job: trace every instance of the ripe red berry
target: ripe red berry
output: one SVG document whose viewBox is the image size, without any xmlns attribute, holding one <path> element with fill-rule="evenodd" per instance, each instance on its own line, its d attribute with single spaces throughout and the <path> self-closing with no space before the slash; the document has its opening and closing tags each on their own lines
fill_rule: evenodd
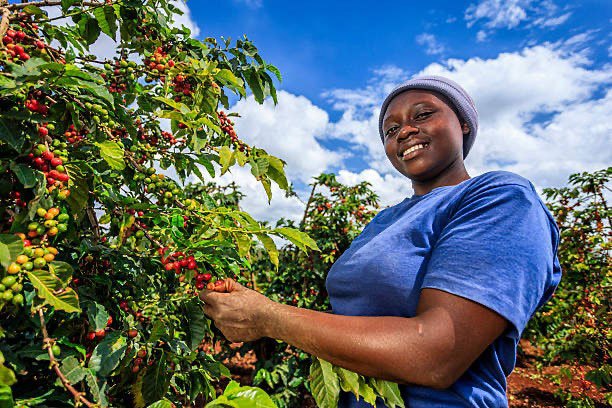
<svg viewBox="0 0 612 408">
<path fill-rule="evenodd" d="M 147 351 L 145 349 L 141 349 L 137 352 L 137 356 L 141 358 L 143 358 L 147 355 Z"/>
<path fill-rule="evenodd" d="M 41 49 L 45 48 L 45 43 L 39 40 L 38 39 L 35 43 L 36 47 L 39 49 Z"/>
<path fill-rule="evenodd" d="M 132 372 L 134 373 L 138 373 L 140 369 L 141 368 L 137 365 L 134 365 L 132 368 Z"/>
<path fill-rule="evenodd" d="M 206 281 L 210 281 L 211 277 L 212 277 L 210 273 L 207 273 L 203 274 L 203 280 Z"/>
<path fill-rule="evenodd" d="M 38 128 L 38 132 L 40 136 L 47 136 L 48 134 L 49 133 L 47 128 L 43 126 L 42 126 Z"/>
<path fill-rule="evenodd" d="M 49 150 L 47 150 L 41 154 L 42 157 L 47 160 L 50 160 L 54 158 L 54 153 Z"/>
<path fill-rule="evenodd" d="M 95 339 L 96 337 L 96 333 L 94 332 L 88 332 L 87 337 L 88 341 L 89 339 L 90 341 Z"/>
<path fill-rule="evenodd" d="M 107 326 L 109 326 L 113 323 L 113 319 L 112 316 L 108 316 L 110 317 L 107 320 Z"/>
<path fill-rule="evenodd" d="M 128 333 L 128 337 L 133 338 L 137 336 L 138 335 L 138 331 L 135 329 L 130 329 L 129 331 L 128 329 L 127 335 Z"/>
<path fill-rule="evenodd" d="M 123 300 L 119 302 L 119 305 L 121 309 L 125 309 L 128 308 L 128 302 L 125 300 Z"/>
<path fill-rule="evenodd" d="M 52 167 L 56 167 L 63 164 L 62 160 L 60 158 L 54 157 L 55 158 L 51 159 L 50 163 Z"/>
<path fill-rule="evenodd" d="M 141 365 L 143 363 L 143 359 L 139 357 L 138 357 L 134 359 L 134 364 L 137 366 Z"/>
<path fill-rule="evenodd" d="M 95 331 L 95 336 L 99 338 L 104 338 L 106 333 L 104 329 L 100 329 Z"/>
<path fill-rule="evenodd" d="M 205 285 L 203 282 L 200 282 L 196 283 L 196 287 L 199 291 L 200 290 L 204 289 Z"/>
</svg>

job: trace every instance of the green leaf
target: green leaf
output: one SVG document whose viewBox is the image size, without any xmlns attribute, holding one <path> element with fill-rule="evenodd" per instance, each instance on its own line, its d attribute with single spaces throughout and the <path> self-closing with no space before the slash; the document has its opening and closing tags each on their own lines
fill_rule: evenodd
<svg viewBox="0 0 612 408">
<path fill-rule="evenodd" d="M 392 408 L 399 407 L 404 408 L 405 406 L 403 399 L 400 392 L 398 384 L 388 381 L 380 379 L 374 378 L 370 378 L 370 384 L 378 394 L 379 396 L 383 398 L 387 407 Z"/>
<path fill-rule="evenodd" d="M 274 74 L 277 78 L 279 82 L 282 82 L 282 78 L 281 74 L 279 70 L 276 66 L 269 64 L 267 66 L 266 64 L 266 69 Z"/>
<path fill-rule="evenodd" d="M 210 320 L 205 317 L 200 303 L 197 299 L 193 299 L 186 304 L 187 312 L 187 319 L 189 323 L 189 346 L 191 350 L 195 350 L 200 344 L 210 330 Z"/>
<path fill-rule="evenodd" d="M 28 5 L 23 8 L 23 12 L 35 16 L 42 17 L 42 16 L 46 17 L 47 15 L 42 9 L 36 6 L 32 5 Z"/>
<path fill-rule="evenodd" d="M 90 391 L 93 396 L 95 401 L 102 407 L 107 407 L 108 403 L 105 392 L 107 387 L 107 383 L 98 379 L 95 375 L 93 370 L 87 368 L 85 379 Z"/>
<path fill-rule="evenodd" d="M 54 275 L 47 270 L 37 269 L 26 272 L 29 279 L 37 291 L 38 296 L 45 300 L 44 304 L 48 304 L 52 306 L 57 310 L 62 310 L 71 313 L 77 313 L 81 312 L 76 292 L 70 287 L 63 288 L 60 280 Z"/>
<path fill-rule="evenodd" d="M 220 166 L 221 165 L 222 167 L 221 172 L 222 176 L 228 169 L 232 164 L 233 154 L 231 150 L 227 146 L 223 146 L 219 151 Z"/>
<path fill-rule="evenodd" d="M 148 408 L 171 408 L 174 406 L 169 400 L 165 399 L 155 402 L 147 407 Z"/>
<path fill-rule="evenodd" d="M 35 186 L 42 178 L 42 174 L 34 170 L 30 167 L 24 164 L 17 164 L 13 162 L 11 164 L 11 169 L 25 188 L 31 188 Z"/>
<path fill-rule="evenodd" d="M 268 156 L 269 166 L 267 172 L 268 177 L 272 180 L 276 182 L 280 188 L 284 190 L 288 190 L 289 186 L 285 174 L 284 169 L 284 165 L 283 161 L 273 156 Z"/>
<path fill-rule="evenodd" d="M 50 272 L 58 278 L 61 282 L 63 287 L 65 287 L 71 281 L 73 273 L 73 269 L 71 265 L 65 262 L 55 260 L 48 264 Z"/>
<path fill-rule="evenodd" d="M 127 341 L 126 337 L 122 336 L 120 332 L 111 332 L 105 336 L 103 340 L 97 345 L 93 352 L 88 365 L 90 369 L 97 373 L 97 376 L 105 377 L 110 375 L 124 357 L 127 347 Z"/>
<path fill-rule="evenodd" d="M 374 406 L 376 405 L 376 401 L 377 397 L 375 392 L 373 388 L 365 382 L 365 380 L 361 375 L 360 377 L 359 389 L 359 393 L 364 399 L 364 401 Z"/>
<path fill-rule="evenodd" d="M 89 188 L 86 176 L 86 171 L 76 165 L 70 164 L 65 164 L 66 171 L 70 177 L 69 184 L 70 190 L 70 194 L 66 200 L 71 209 L 72 214 L 76 215 L 77 219 L 78 220 L 82 219 L 85 215 L 84 209 L 86 208 L 89 197 Z"/>
<path fill-rule="evenodd" d="M 246 72 L 245 73 L 245 78 L 254 96 L 256 101 L 261 104 L 264 100 L 264 96 L 263 87 L 259 76 L 256 70 L 253 68 Z"/>
<path fill-rule="evenodd" d="M 1 351 L 0 354 L 0 391 L 2 386 L 10 386 L 16 382 L 16 378 L 14 372 L 9 368 L 4 365 L 5 360 Z M 2 400 L 1 397 L 1 392 L 0 395 L 0 405 Z M 10 387 L 9 390 L 10 392 Z"/>
<path fill-rule="evenodd" d="M 114 10 L 112 6 L 104 6 L 104 7 L 93 8 L 93 13 L 97 20 L 99 26 L 102 31 L 111 38 L 115 40 L 117 30 L 116 17 Z"/>
<path fill-rule="evenodd" d="M 12 123 L 5 119 L 0 118 L 0 140 L 4 141 L 13 149 L 18 152 L 20 151 L 24 141 L 24 139 L 19 132 Z"/>
<path fill-rule="evenodd" d="M 235 150 L 234 152 L 234 156 L 236 160 L 241 167 L 245 165 L 248 160 L 248 159 L 244 153 L 239 150 Z"/>
<path fill-rule="evenodd" d="M 268 199 L 268 203 L 270 203 L 272 197 L 271 184 L 270 180 L 266 177 L 263 177 L 259 179 L 266 193 Z"/>
<path fill-rule="evenodd" d="M 74 4 L 78 2 L 80 0 L 61 0 L 61 3 L 62 11 L 65 12 Z"/>
<path fill-rule="evenodd" d="M 333 367 L 330 363 L 324 360 L 314 357 L 310 369 L 310 375 L 309 377 L 311 392 L 319 408 L 336 408 L 338 404 L 340 392 L 339 380 L 338 375 L 334 372 Z"/>
<path fill-rule="evenodd" d="M 96 143 L 96 144 L 100 149 L 100 153 L 102 157 L 108 164 L 112 168 L 116 170 L 122 170 L 125 168 L 124 155 L 124 151 L 122 147 L 117 142 L 111 141 L 104 141 L 106 142 Z"/>
<path fill-rule="evenodd" d="M 153 323 L 151 331 L 148 339 L 148 343 L 154 343 L 158 341 L 164 334 L 168 333 L 168 329 L 167 331 L 166 324 L 161 320 L 155 320 Z"/>
<path fill-rule="evenodd" d="M 226 69 L 222 69 L 215 75 L 215 79 L 223 85 L 227 86 L 231 89 L 238 91 L 240 94 L 244 95 L 244 82 L 239 78 L 234 75 L 230 70 Z"/>
<path fill-rule="evenodd" d="M 307 234 L 298 230 L 291 228 L 284 227 L 273 230 L 280 234 L 289 240 L 305 252 L 307 247 L 317 251 L 320 251 L 315 241 Z"/>
<path fill-rule="evenodd" d="M 83 380 L 87 374 L 87 370 L 81 366 L 77 358 L 70 356 L 62 360 L 61 370 L 62 372 L 70 382 L 71 384 L 75 384 Z"/>
<path fill-rule="evenodd" d="M 43 65 L 47 65 L 47 61 L 41 58 L 32 58 L 22 64 L 9 64 L 13 76 L 18 82 L 22 82 L 25 77 L 36 76 L 40 76 L 42 72 L 38 69 Z"/>
<path fill-rule="evenodd" d="M 125 240 L 127 231 L 129 231 L 135 222 L 135 218 L 133 215 L 125 214 L 124 213 L 119 233 L 119 245 L 121 245 Z"/>
<path fill-rule="evenodd" d="M 193 111 L 186 105 L 180 102 L 177 102 L 171 99 L 159 96 L 151 98 L 157 100 L 166 104 L 183 114 L 187 114 Z"/>
<path fill-rule="evenodd" d="M 338 375 L 340 380 L 340 385 L 343 391 L 352 392 L 359 400 L 359 375 L 356 373 L 345 369 L 340 367 L 334 367 L 334 369 Z"/>
<path fill-rule="evenodd" d="M 11 389 L 8 385 L 0 385 L 0 408 L 13 408 L 14 406 L 14 402 Z"/>
<path fill-rule="evenodd" d="M 92 44 L 96 41 L 100 34 L 101 30 L 99 25 L 96 19 L 91 17 L 87 14 L 82 14 L 81 18 L 78 23 L 79 32 L 88 45 Z"/>
<path fill-rule="evenodd" d="M 96 331 L 102 329 L 106 329 L 107 325 L 109 314 L 104 306 L 94 301 L 87 301 L 84 306 L 87 312 L 87 316 L 90 323 L 90 330 Z"/>
<path fill-rule="evenodd" d="M 170 383 L 171 376 L 168 375 L 166 357 L 164 354 L 154 365 L 147 368 L 143 377 L 142 390 L 142 394 L 146 402 L 150 403 L 160 400 L 166 393 Z"/>
<path fill-rule="evenodd" d="M 262 177 L 268 170 L 269 165 L 269 161 L 267 157 L 261 157 L 256 159 L 252 157 L 249 160 L 251 167 L 251 173 L 258 179 Z"/>
<path fill-rule="evenodd" d="M 22 253 L 23 249 L 23 243 L 20 238 L 14 235 L 8 234 L 0 234 L 0 263 L 4 268 L 8 268 L 11 262 L 16 259 L 17 256 Z"/>
<path fill-rule="evenodd" d="M 277 407 L 267 393 L 260 388 L 247 386 L 241 386 L 235 381 L 231 381 L 226 388 L 221 396 L 207 404 L 205 408 L 220 407 L 251 408 L 275 408 Z"/>
<path fill-rule="evenodd" d="M 244 257 L 249 252 L 252 242 L 251 238 L 248 234 L 240 233 L 232 233 L 233 236 L 238 249 L 239 256 Z"/>
<path fill-rule="evenodd" d="M 256 234 L 258 238 L 262 243 L 268 254 L 271 262 L 278 270 L 279 264 L 279 252 L 273 240 L 267 235 L 262 233 Z"/>
</svg>

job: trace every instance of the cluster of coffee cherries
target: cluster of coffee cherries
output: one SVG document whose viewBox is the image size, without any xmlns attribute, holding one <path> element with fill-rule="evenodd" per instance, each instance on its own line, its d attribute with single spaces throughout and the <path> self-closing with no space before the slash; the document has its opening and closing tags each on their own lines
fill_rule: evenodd
<svg viewBox="0 0 612 408">
<path fill-rule="evenodd" d="M 157 47 L 152 55 L 144 59 L 144 63 L 147 69 L 148 69 L 148 73 L 145 79 L 146 82 L 151 82 L 155 79 L 149 74 L 155 76 L 161 75 L 163 81 L 163 76 L 166 70 L 175 66 L 175 62 L 169 57 L 162 47 Z"/>
<path fill-rule="evenodd" d="M 179 275 L 179 281 L 183 282 L 186 278 L 184 274 L 186 270 L 191 270 L 195 272 L 196 288 L 201 291 L 211 279 L 212 275 L 208 272 L 204 273 L 200 273 L 197 271 L 198 267 L 197 263 L 193 255 L 187 255 L 180 251 L 174 252 L 166 257 L 165 254 L 169 248 L 164 247 L 159 249 L 158 252 L 161 257 L 161 261 L 164 266 L 165 270 L 170 271 L 174 270 L 175 274 Z"/>
<path fill-rule="evenodd" d="M 24 297 L 22 293 L 23 286 L 20 281 L 18 276 L 12 275 L 6 275 L 0 282 L 0 310 L 6 303 L 11 302 L 15 306 L 20 307 L 24 302 Z"/>
<path fill-rule="evenodd" d="M 178 102 L 181 101 L 183 96 L 190 96 L 192 92 L 192 85 L 188 79 L 183 75 L 178 75 L 172 79 L 172 84 L 173 90 L 175 94 L 174 100 Z"/>
<path fill-rule="evenodd" d="M 104 64 L 105 72 L 101 74 L 102 78 L 106 79 L 109 84 L 109 91 L 113 93 L 119 93 L 124 92 L 128 89 L 129 85 L 133 83 L 136 78 L 135 68 L 137 64 L 133 61 L 128 61 L 116 58 L 112 64 L 108 63 Z"/>
<path fill-rule="evenodd" d="M 45 50 L 46 44 L 40 40 L 33 40 L 28 37 L 24 31 L 18 30 L 8 29 L 2 39 L 2 41 L 6 48 L 6 51 L 13 61 L 13 62 L 29 60 L 31 56 L 24 47 L 29 48 L 29 44 L 31 43 L 39 50 Z"/>
<path fill-rule="evenodd" d="M 22 233 L 15 234 L 21 238 L 24 246 L 22 253 L 16 257 L 14 261 L 10 263 L 6 271 L 7 275 L 3 277 L 0 283 L 0 301 L 5 303 L 10 302 L 16 306 L 21 306 L 24 302 L 24 298 L 21 292 L 23 287 L 22 282 L 24 272 L 46 268 L 48 263 L 53 261 L 58 253 L 56 247 L 48 246 L 36 239 L 37 244 L 33 245 L 31 241 Z M 32 234 L 28 233 L 31 238 Z"/>
<path fill-rule="evenodd" d="M 137 351 L 136 356 L 132 362 L 132 372 L 137 374 L 140 370 L 141 365 L 142 366 L 147 355 L 147 352 L 145 348 L 142 348 Z M 154 360 L 153 359 L 149 359 L 148 364 L 149 366 L 153 364 Z"/>
<path fill-rule="evenodd" d="M 31 90 L 28 94 L 25 102 L 25 106 L 29 111 L 40 114 L 44 116 L 48 114 L 49 110 L 49 106 L 46 102 L 46 94 L 41 90 Z"/>
<path fill-rule="evenodd" d="M 109 316 L 107 320 L 106 328 L 99 329 L 94 331 L 89 331 L 86 336 L 88 340 L 92 341 L 96 339 L 101 339 L 105 337 L 106 336 L 106 332 L 110 330 L 110 326 L 112 325 L 113 321 L 113 320 L 112 316 Z"/>
<path fill-rule="evenodd" d="M 236 133 L 233 127 L 234 123 L 228 118 L 224 111 L 220 111 L 216 113 L 218 117 L 221 125 L 221 130 L 231 138 L 232 142 L 237 142 L 238 140 Z"/>
<path fill-rule="evenodd" d="M 155 194 L 160 202 L 164 204 L 171 204 L 181 194 L 181 190 L 173 180 L 166 178 L 164 174 L 155 174 L 155 169 L 152 167 L 146 170 L 146 175 L 143 173 L 137 173 L 134 177 L 134 181 L 143 181 L 145 184 L 145 191 L 148 193 Z"/>
<path fill-rule="evenodd" d="M 61 200 L 65 200 L 70 194 L 70 190 L 66 187 L 70 178 L 64 166 L 65 157 L 56 156 L 53 149 L 42 143 L 36 146 L 28 156 L 34 165 L 38 170 L 42 171 L 45 176 L 47 183 L 47 191 L 51 193 L 56 189 L 58 190 L 57 197 Z M 47 132 L 47 128 L 39 128 L 39 132 L 43 129 Z M 61 142 L 56 143 L 60 148 Z"/>
<path fill-rule="evenodd" d="M 79 131 L 77 131 L 75 127 L 72 123 L 64 133 L 64 137 L 65 137 L 67 142 L 71 144 L 75 144 L 81 141 L 86 137 L 89 132 L 87 129 L 83 129 Z"/>
<path fill-rule="evenodd" d="M 127 300 L 122 300 L 119 302 L 119 306 L 126 314 L 132 314 L 135 320 L 141 323 L 145 323 L 150 321 L 150 318 L 145 316 L 141 310 L 135 310 L 130 307 Z M 127 331 L 128 338 L 135 338 L 138 334 L 138 329 L 131 329 Z"/>
<path fill-rule="evenodd" d="M 56 207 L 52 207 L 47 210 L 41 207 L 39 207 L 36 212 L 41 220 L 31 222 L 28 226 L 28 230 L 27 237 L 32 239 L 37 237 L 47 235 L 45 236 L 53 237 L 62 232 L 66 231 L 68 227 L 67 223 L 70 217 L 67 213 L 60 213 L 60 209 Z"/>
</svg>

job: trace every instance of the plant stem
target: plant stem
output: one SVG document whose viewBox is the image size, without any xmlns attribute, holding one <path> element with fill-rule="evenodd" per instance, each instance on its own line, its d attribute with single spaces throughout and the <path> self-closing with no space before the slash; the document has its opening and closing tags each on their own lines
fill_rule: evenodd
<svg viewBox="0 0 612 408">
<path fill-rule="evenodd" d="M 45 322 L 43 310 L 39 308 L 38 312 L 40 320 L 42 333 L 43 333 L 43 341 L 49 355 L 50 360 L 50 364 L 58 377 L 64 386 L 74 397 L 77 403 L 82 403 L 91 408 L 96 407 L 98 405 L 91 402 L 85 398 L 84 394 L 73 387 L 70 382 L 60 370 L 58 361 L 56 360 L 52 350 L 52 346 L 55 342 L 55 340 L 49 337 Z"/>
</svg>

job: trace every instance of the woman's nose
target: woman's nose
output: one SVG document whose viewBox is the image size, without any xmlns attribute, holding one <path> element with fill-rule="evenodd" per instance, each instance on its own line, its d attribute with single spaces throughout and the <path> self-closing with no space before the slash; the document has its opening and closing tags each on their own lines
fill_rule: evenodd
<svg viewBox="0 0 612 408">
<path fill-rule="evenodd" d="M 398 139 L 409 137 L 410 135 L 418 133 L 420 130 L 419 128 L 410 124 L 405 124 L 407 125 L 402 126 L 398 134 Z"/>
</svg>

